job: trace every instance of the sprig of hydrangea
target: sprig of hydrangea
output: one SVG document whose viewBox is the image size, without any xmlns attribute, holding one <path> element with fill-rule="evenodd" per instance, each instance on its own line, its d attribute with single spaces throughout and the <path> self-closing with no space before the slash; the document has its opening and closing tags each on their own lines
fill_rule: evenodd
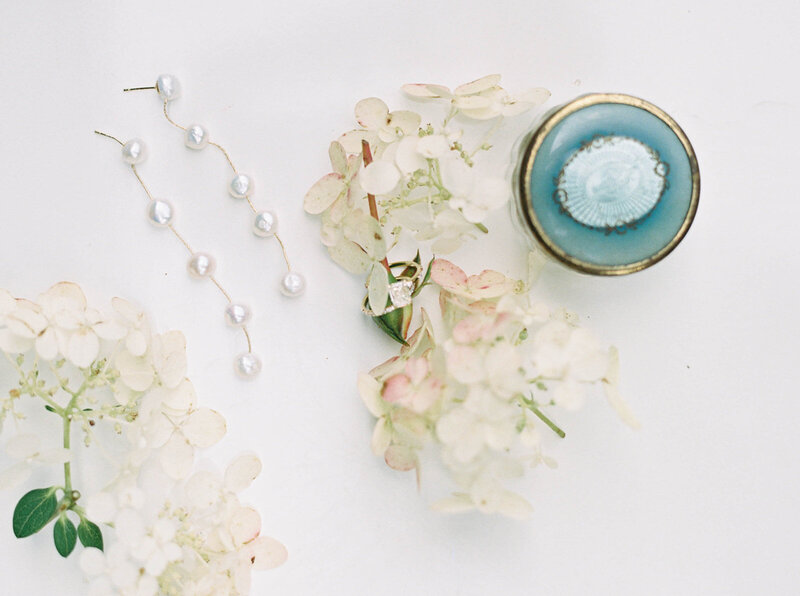
<svg viewBox="0 0 800 596">
<path fill-rule="evenodd" d="M 0 289 L 0 350 L 19 380 L 0 401 L 0 429 L 7 435 L 6 453 L 15 462 L 0 472 L 0 488 L 11 488 L 27 481 L 33 465 L 63 465 L 63 479 L 47 487 L 31 489 L 20 499 L 13 516 L 13 530 L 19 539 L 36 534 L 52 522 L 55 547 L 64 558 L 71 554 L 79 540 L 84 546 L 79 563 L 91 582 L 90 594 L 154 595 L 159 594 L 247 594 L 251 570 L 279 566 L 286 558 L 285 548 L 275 540 L 260 535 L 261 520 L 257 510 L 241 503 L 238 496 L 262 470 L 258 457 L 248 453 L 231 461 L 223 476 L 195 468 L 196 452 L 216 444 L 226 433 L 226 421 L 217 411 L 199 406 L 193 386 L 186 376 L 186 340 L 181 332 L 153 333 L 142 310 L 119 297 L 112 300 L 113 314 L 106 315 L 88 305 L 83 291 L 75 284 L 62 281 L 33 301 L 17 298 Z M 89 455 L 80 459 L 87 466 L 111 461 L 113 470 L 103 488 L 87 495 L 73 483 L 73 435 L 80 435 Z M 43 407 L 52 415 L 56 425 L 36 414 Z"/>
<path fill-rule="evenodd" d="M 453 252 L 465 241 L 488 232 L 483 222 L 489 214 L 506 204 L 511 194 L 510 185 L 503 177 L 479 173 L 474 166 L 479 154 L 491 149 L 490 138 L 506 117 L 518 115 L 545 102 L 550 93 L 539 87 L 513 98 L 499 85 L 500 75 L 490 75 L 450 90 L 440 85 L 410 84 L 402 88 L 413 99 L 439 102 L 446 110 L 439 122 L 426 122 L 419 113 L 408 110 L 393 111 L 380 99 L 373 97 L 358 101 L 354 110 L 359 127 L 344 133 L 329 146 L 329 156 L 333 171 L 316 182 L 304 197 L 304 211 L 321 217 L 321 241 L 334 261 L 349 272 L 368 276 L 369 312 L 379 318 L 387 307 L 406 305 L 388 299 L 391 295 L 390 286 L 397 281 L 386 257 L 404 235 L 440 254 Z M 396 314 L 390 320 L 376 319 L 380 327 L 398 341 L 404 342 L 407 320 Z M 471 146 L 464 140 L 466 129 L 486 128 L 481 140 Z"/>
<path fill-rule="evenodd" d="M 422 310 L 422 322 L 398 355 L 359 378 L 359 390 L 364 403 L 377 420 L 372 439 L 372 450 L 396 470 L 419 470 L 419 452 L 428 445 L 435 445 L 457 488 L 453 494 L 433 504 L 435 509 L 445 512 L 476 510 L 524 519 L 532 509 L 527 500 L 507 487 L 508 480 L 522 476 L 525 469 L 543 463 L 552 467 L 556 463 L 542 451 L 550 436 L 566 436 L 556 423 L 559 411 L 580 409 L 592 386 L 601 386 L 611 404 L 627 424 L 637 426 L 635 418 L 620 397 L 618 389 L 618 357 L 615 348 L 606 348 L 588 331 L 578 325 L 576 316 L 561 309 L 554 311 L 528 297 L 526 285 L 492 270 L 470 276 L 448 261 L 437 259 L 432 263 L 431 279 L 439 288 L 443 328 L 436 333 L 426 312 Z"/>
<path fill-rule="evenodd" d="M 308 213 L 322 216 L 321 238 L 334 261 L 352 273 L 364 273 L 394 245 L 403 232 L 408 232 L 419 242 L 430 243 L 434 253 L 447 253 L 457 249 L 464 240 L 486 231 L 482 223 L 488 213 L 501 207 L 511 195 L 508 183 L 501 177 L 478 175 L 473 168 L 478 153 L 490 150 L 489 138 L 505 117 L 518 115 L 546 101 L 550 93 L 543 89 L 534 89 L 513 98 L 499 86 L 500 75 L 491 75 L 458 87 L 452 93 L 444 86 L 414 84 L 403 86 L 404 91 L 413 98 L 438 101 L 449 107 L 445 116 L 437 123 L 424 122 L 421 114 L 407 110 L 390 111 L 384 101 L 374 97 L 362 100 L 355 105 L 355 117 L 360 127 L 345 133 L 330 145 L 329 153 L 333 172 L 320 179 L 307 193 L 303 206 Z M 464 145 L 465 130 L 457 122 L 473 123 L 473 127 L 487 120 L 495 120 L 474 148 Z M 369 217 L 367 193 L 377 198 L 378 222 Z M 375 159 L 366 165 L 362 155 L 365 142 Z"/>
</svg>

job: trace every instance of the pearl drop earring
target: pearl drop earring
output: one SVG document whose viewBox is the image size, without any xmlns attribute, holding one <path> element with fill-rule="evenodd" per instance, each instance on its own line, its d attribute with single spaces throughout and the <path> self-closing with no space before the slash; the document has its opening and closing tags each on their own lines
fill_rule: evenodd
<svg viewBox="0 0 800 596">
<path fill-rule="evenodd" d="M 228 185 L 228 194 L 235 199 L 246 201 L 253 215 L 251 230 L 257 236 L 263 238 L 275 237 L 280 246 L 286 266 L 286 272 L 280 283 L 280 290 L 285 296 L 294 297 L 302 295 L 305 290 L 306 284 L 304 276 L 292 269 L 284 243 L 278 234 L 278 218 L 274 211 L 257 209 L 251 197 L 254 193 L 255 185 L 252 177 L 237 170 L 228 152 L 220 145 L 210 140 L 208 129 L 198 123 L 183 127 L 171 118 L 168 111 L 168 104 L 181 96 L 181 86 L 175 75 L 161 74 L 153 86 L 129 88 L 123 91 L 155 90 L 163 103 L 163 112 L 167 121 L 175 127 L 183 131 L 185 147 L 199 151 L 210 145 L 218 149 L 224 156 L 233 172 L 233 176 Z"/>
<path fill-rule="evenodd" d="M 187 250 L 190 256 L 187 265 L 187 271 L 191 277 L 198 279 L 209 279 L 219 290 L 228 302 L 224 312 L 226 322 L 233 327 L 241 329 L 247 341 L 247 351 L 237 356 L 234 361 L 234 370 L 244 378 L 252 378 L 261 371 L 261 361 L 252 351 L 252 343 L 246 326 L 251 317 L 251 311 L 246 305 L 232 301 L 230 295 L 215 277 L 216 261 L 209 253 L 194 250 L 182 235 L 175 228 L 173 222 L 175 212 L 171 203 L 167 200 L 154 198 L 143 181 L 136 166 L 143 163 L 147 155 L 146 146 L 140 139 L 134 139 L 123 143 L 116 137 L 96 130 L 95 133 L 115 141 L 122 146 L 123 161 L 129 165 L 148 198 L 146 214 L 150 223 L 159 228 L 168 228 Z M 178 87 L 170 87 L 172 93 L 177 93 Z"/>
</svg>

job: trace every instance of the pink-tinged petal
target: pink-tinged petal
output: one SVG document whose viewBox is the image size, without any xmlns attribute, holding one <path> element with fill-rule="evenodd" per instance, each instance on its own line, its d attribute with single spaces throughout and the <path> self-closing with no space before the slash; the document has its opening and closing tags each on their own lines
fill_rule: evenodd
<svg viewBox="0 0 800 596">
<path fill-rule="evenodd" d="M 402 403 L 407 397 L 411 389 L 410 379 L 404 374 L 397 374 L 386 380 L 383 387 L 382 396 L 384 400 L 390 403 Z"/>
<path fill-rule="evenodd" d="M 247 453 L 238 456 L 229 464 L 225 472 L 224 481 L 226 489 L 236 493 L 240 492 L 250 486 L 254 479 L 261 473 L 262 467 L 261 461 L 255 454 Z"/>
<path fill-rule="evenodd" d="M 452 95 L 449 89 L 444 86 L 432 84 L 406 84 L 401 88 L 405 93 L 413 97 L 426 99 L 445 98 L 449 99 Z"/>
<path fill-rule="evenodd" d="M 342 175 L 338 173 L 330 173 L 318 180 L 305 195 L 303 207 L 306 212 L 313 215 L 319 214 L 323 212 L 327 209 L 345 192 L 347 187 Z"/>
<path fill-rule="evenodd" d="M 457 345 L 448 350 L 446 358 L 448 371 L 457 381 L 466 384 L 471 384 L 482 380 L 485 376 L 483 357 L 479 351 L 467 345 Z"/>
<path fill-rule="evenodd" d="M 259 570 L 267 570 L 275 568 L 285 563 L 288 558 L 288 551 L 284 545 L 271 537 L 260 536 L 249 545 L 250 550 L 249 552 L 251 561 L 254 569 Z"/>
<path fill-rule="evenodd" d="M 457 343 L 464 344 L 470 344 L 482 338 L 484 330 L 486 326 L 482 319 L 474 316 L 469 316 L 458 322 L 454 327 L 452 333 L 453 338 Z"/>
<path fill-rule="evenodd" d="M 259 535 L 261 528 L 261 518 L 259 512 L 250 507 L 240 507 L 232 515 L 229 528 L 235 544 L 240 546 L 255 539 Z"/>
<path fill-rule="evenodd" d="M 376 130 L 381 128 L 387 124 L 389 112 L 388 106 L 378 98 L 372 97 L 361 100 L 357 103 L 354 110 L 355 116 L 360 125 L 367 129 Z"/>
<path fill-rule="evenodd" d="M 392 441 L 392 430 L 388 420 L 385 416 L 378 419 L 373 430 L 370 444 L 372 452 L 377 456 L 383 456 Z"/>
<path fill-rule="evenodd" d="M 478 275 L 472 276 L 468 279 L 467 286 L 471 294 L 480 298 L 495 298 L 507 293 L 514 288 L 515 282 L 497 271 L 485 270 Z"/>
<path fill-rule="evenodd" d="M 453 91 L 457 95 L 468 95 L 478 93 L 489 90 L 498 85 L 501 79 L 501 75 L 497 74 L 491 74 L 465 84 L 459 86 Z"/>
<path fill-rule="evenodd" d="M 223 416 L 214 410 L 207 408 L 202 408 L 194 411 L 186 422 L 182 427 L 182 432 L 191 445 L 200 448 L 207 448 L 217 443 L 223 437 L 226 432 L 226 422 Z"/>
<path fill-rule="evenodd" d="M 449 290 L 466 287 L 468 279 L 464 271 L 449 261 L 442 259 L 435 259 L 431 266 L 431 278 L 433 282 L 442 287 Z"/>
<path fill-rule="evenodd" d="M 407 361 L 405 368 L 406 375 L 407 375 L 413 385 L 419 385 L 427 375 L 430 370 L 427 359 L 419 357 L 421 358 L 412 358 Z"/>
<path fill-rule="evenodd" d="M 384 454 L 384 458 L 387 464 L 393 469 L 400 471 L 409 471 L 418 467 L 418 459 L 415 450 L 409 447 L 400 445 L 391 445 Z"/>
</svg>

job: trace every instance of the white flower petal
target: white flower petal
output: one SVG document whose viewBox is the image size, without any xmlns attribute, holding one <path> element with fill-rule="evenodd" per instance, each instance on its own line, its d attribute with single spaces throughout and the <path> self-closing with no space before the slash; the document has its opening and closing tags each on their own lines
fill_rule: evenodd
<svg viewBox="0 0 800 596">
<path fill-rule="evenodd" d="M 401 110 L 393 112 L 389 115 L 388 127 L 395 131 L 399 130 L 404 135 L 416 135 L 419 129 L 421 117 L 417 112 Z"/>
<path fill-rule="evenodd" d="M 23 433 L 13 436 L 6 444 L 6 451 L 9 456 L 16 459 L 26 459 L 32 456 L 38 452 L 41 444 L 41 440 L 39 436 L 33 433 Z"/>
<path fill-rule="evenodd" d="M 358 377 L 358 390 L 362 400 L 371 414 L 377 418 L 382 416 L 388 409 L 381 397 L 381 391 L 382 385 L 372 376 L 366 373 L 361 373 Z"/>
<path fill-rule="evenodd" d="M 354 110 L 355 116 L 358 122 L 366 129 L 377 130 L 386 125 L 389 112 L 388 106 L 379 98 L 371 97 L 362 100 L 357 103 Z"/>
<path fill-rule="evenodd" d="M 418 136 L 406 136 L 397 145 L 395 156 L 395 162 L 400 171 L 406 175 L 410 174 L 418 170 L 426 170 L 428 166 L 427 162 L 423 156 L 418 152 L 417 148 L 421 140 Z"/>
<path fill-rule="evenodd" d="M 59 350 L 59 344 L 56 332 L 52 327 L 48 327 L 45 331 L 36 338 L 35 342 L 35 346 L 37 353 L 42 360 L 49 361 L 54 359 L 58 356 Z"/>
<path fill-rule="evenodd" d="M 83 328 L 78 330 L 71 335 L 67 343 L 65 357 L 79 368 L 86 368 L 90 366 L 98 356 L 100 346 L 98 337 L 91 328 Z"/>
<path fill-rule="evenodd" d="M 107 340 L 119 340 L 125 337 L 128 331 L 126 327 L 115 321 L 110 320 L 108 321 L 102 321 L 93 325 L 92 328 L 99 338 Z"/>
<path fill-rule="evenodd" d="M 390 446 L 392 439 L 392 429 L 386 416 L 382 416 L 377 421 L 373 430 L 370 444 L 372 452 L 377 456 L 385 457 L 386 449 Z"/>
<path fill-rule="evenodd" d="M 406 84 L 401 88 L 404 92 L 413 97 L 426 99 L 445 98 L 449 99 L 452 95 L 448 88 L 440 85 L 426 84 Z"/>
<path fill-rule="evenodd" d="M 135 391 L 143 391 L 147 389 L 152 385 L 155 375 L 155 371 L 148 361 L 143 358 L 134 356 L 127 352 L 121 352 L 117 355 L 115 364 L 120 374 L 121 381 L 131 389 Z"/>
<path fill-rule="evenodd" d="M 112 522 L 117 512 L 117 503 L 116 498 L 107 492 L 99 492 L 89 497 L 86 504 L 86 514 L 88 518 L 98 523 L 103 522 Z"/>
<path fill-rule="evenodd" d="M 184 490 L 188 503 L 192 507 L 200 509 L 206 509 L 218 502 L 222 485 L 221 481 L 217 475 L 208 471 L 200 471 L 191 476 L 186 483 Z"/>
<path fill-rule="evenodd" d="M 40 452 L 33 457 L 38 462 L 47 465 L 56 465 L 64 463 L 71 460 L 72 456 L 71 450 L 61 447 L 57 447 L 40 451 Z"/>
<path fill-rule="evenodd" d="M 201 408 L 191 413 L 187 421 L 182 427 L 182 432 L 191 445 L 200 448 L 206 448 L 215 444 L 223 437 L 226 432 L 226 422 L 223 416 L 211 409 L 207 408 Z"/>
<path fill-rule="evenodd" d="M 438 135 L 430 135 L 419 138 L 419 141 L 416 148 L 420 155 L 421 155 L 425 158 L 438 158 L 450 151 L 450 144 L 445 136 L 436 134 Z"/>
<path fill-rule="evenodd" d="M 454 95 L 466 95 L 478 93 L 485 91 L 497 86 L 501 79 L 501 75 L 497 74 L 491 74 L 459 86 L 454 91 Z"/>
<path fill-rule="evenodd" d="M 275 568 L 285 563 L 288 558 L 288 553 L 286 547 L 281 543 L 270 537 L 260 536 L 249 545 L 249 552 L 254 570 L 267 570 Z"/>
<path fill-rule="evenodd" d="M 379 143 L 378 135 L 375 131 L 365 130 L 353 130 L 345 133 L 339 137 L 338 141 L 343 147 L 348 154 L 362 154 L 362 142 L 367 141 L 371 147 L 376 147 Z"/>
<path fill-rule="evenodd" d="M 224 485 L 227 490 L 235 493 L 239 493 L 249 487 L 255 478 L 261 473 L 262 467 L 261 460 L 254 454 L 249 453 L 240 455 L 229 464 L 225 472 L 224 481 Z"/>
<path fill-rule="evenodd" d="M 115 537 L 128 546 L 136 545 L 145 535 L 146 530 L 142 516 L 139 512 L 128 508 L 124 508 L 119 511 L 114 519 Z"/>
<path fill-rule="evenodd" d="M 191 470 L 194 459 L 194 449 L 181 433 L 175 432 L 170 439 L 161 450 L 159 456 L 159 460 L 165 473 L 172 478 L 179 480 L 187 477 Z"/>
<path fill-rule="evenodd" d="M 152 348 L 154 365 L 161 381 L 166 387 L 174 388 L 185 378 L 187 365 L 185 336 L 179 331 L 170 331 L 154 338 Z"/>
<path fill-rule="evenodd" d="M 468 495 L 456 495 L 438 500 L 431 505 L 431 508 L 435 511 L 447 514 L 455 514 L 467 512 L 475 509 L 475 506 Z"/>
<path fill-rule="evenodd" d="M 380 195 L 387 194 L 395 188 L 400 180 L 401 175 L 397 168 L 391 163 L 382 160 L 378 160 L 363 168 L 359 175 L 359 180 L 361 185 L 365 192 L 375 195 Z"/>
<path fill-rule="evenodd" d="M 91 577 L 104 573 L 106 569 L 106 560 L 102 551 L 96 548 L 86 548 L 81 553 L 79 563 L 81 569 L 84 574 Z"/>
<path fill-rule="evenodd" d="M 177 386 L 171 389 L 166 389 L 160 394 L 163 406 L 175 413 L 184 414 L 194 408 L 197 400 L 195 390 L 193 385 L 189 379 L 184 378 Z"/>
<path fill-rule="evenodd" d="M 13 488 L 23 483 L 31 476 L 32 470 L 30 464 L 24 461 L 18 462 L 6 469 L 0 472 L 0 490 L 3 490 Z"/>
</svg>

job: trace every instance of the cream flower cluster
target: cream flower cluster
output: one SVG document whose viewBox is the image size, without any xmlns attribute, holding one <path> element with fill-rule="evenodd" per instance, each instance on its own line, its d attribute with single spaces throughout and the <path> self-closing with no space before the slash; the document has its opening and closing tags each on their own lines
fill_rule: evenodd
<svg viewBox="0 0 800 596">
<path fill-rule="evenodd" d="M 10 488 L 28 480 L 33 465 L 64 464 L 64 482 L 25 494 L 15 510 L 15 532 L 20 537 L 34 534 L 51 521 L 46 516 L 37 522 L 37 511 L 52 505 L 56 517 L 55 546 L 64 557 L 74 550 L 77 536 L 86 547 L 80 555 L 80 565 L 91 582 L 90 594 L 154 595 L 159 594 L 248 594 L 251 570 L 277 567 L 287 558 L 285 548 L 275 540 L 261 536 L 261 517 L 255 509 L 241 503 L 238 496 L 262 471 L 259 457 L 248 453 L 233 460 L 222 475 L 197 468 L 196 452 L 216 444 L 226 433 L 226 421 L 217 411 L 199 406 L 193 385 L 186 377 L 186 348 L 184 335 L 176 330 L 161 334 L 153 333 L 142 310 L 119 297 L 112 300 L 113 314 L 106 315 L 88 305 L 83 291 L 76 284 L 61 282 L 34 300 L 19 299 L 0 289 L 0 350 L 9 364 L 0 373 L 13 371 L 19 379 L 0 400 L 0 428 L 8 435 L 5 452 L 16 462 L 0 472 L 0 487 Z M 80 433 L 88 454 L 81 457 L 82 479 L 108 473 L 104 489 L 83 495 L 73 478 L 72 435 Z M 60 421 L 55 426 L 36 414 L 43 404 Z M 54 443 L 55 429 L 64 428 L 59 445 Z M 36 499 L 38 510 L 27 506 Z"/>
<path fill-rule="evenodd" d="M 510 195 L 510 188 L 503 178 L 478 174 L 474 167 L 477 154 L 490 148 L 487 140 L 505 116 L 514 116 L 543 103 L 550 95 L 545 89 L 535 89 L 513 99 L 499 84 L 500 75 L 491 75 L 450 90 L 438 85 L 407 85 L 403 88 L 412 98 L 444 102 L 450 109 L 440 124 L 425 123 L 419 113 L 406 110 L 391 111 L 379 98 L 366 98 L 355 105 L 355 117 L 360 127 L 345 133 L 330 145 L 329 154 L 333 172 L 322 177 L 307 193 L 304 202 L 306 212 L 322 217 L 321 239 L 334 261 L 348 271 L 359 274 L 368 272 L 398 240 L 404 230 L 418 242 L 430 243 L 432 251 L 440 254 L 454 251 L 467 239 L 486 231 L 483 221 L 490 212 L 504 206 Z M 495 120 L 494 124 L 474 147 L 466 148 L 465 131 L 455 123 L 469 121 Z M 370 214 L 366 195 L 374 196 L 376 211 Z"/>
<path fill-rule="evenodd" d="M 358 378 L 361 398 L 377 420 L 372 439 L 372 450 L 396 470 L 419 470 L 419 453 L 429 442 L 438 445 L 441 457 L 458 489 L 454 494 L 435 503 L 434 508 L 448 513 L 475 509 L 524 519 L 532 510 L 527 500 L 507 487 L 509 480 L 522 476 L 526 467 L 554 463 L 542 450 L 548 436 L 564 435 L 552 418 L 558 411 L 579 409 L 593 385 L 600 385 L 624 421 L 635 427 L 637 423 L 618 393 L 618 361 L 616 350 L 604 348 L 590 332 L 578 326 L 574 316 L 562 310 L 552 312 L 546 305 L 529 301 L 524 284 L 491 270 L 469 277 L 458 267 L 440 258 L 432 263 L 431 280 L 439 286 L 443 331 L 436 334 L 424 309 L 421 324 L 399 355 Z"/>
</svg>

